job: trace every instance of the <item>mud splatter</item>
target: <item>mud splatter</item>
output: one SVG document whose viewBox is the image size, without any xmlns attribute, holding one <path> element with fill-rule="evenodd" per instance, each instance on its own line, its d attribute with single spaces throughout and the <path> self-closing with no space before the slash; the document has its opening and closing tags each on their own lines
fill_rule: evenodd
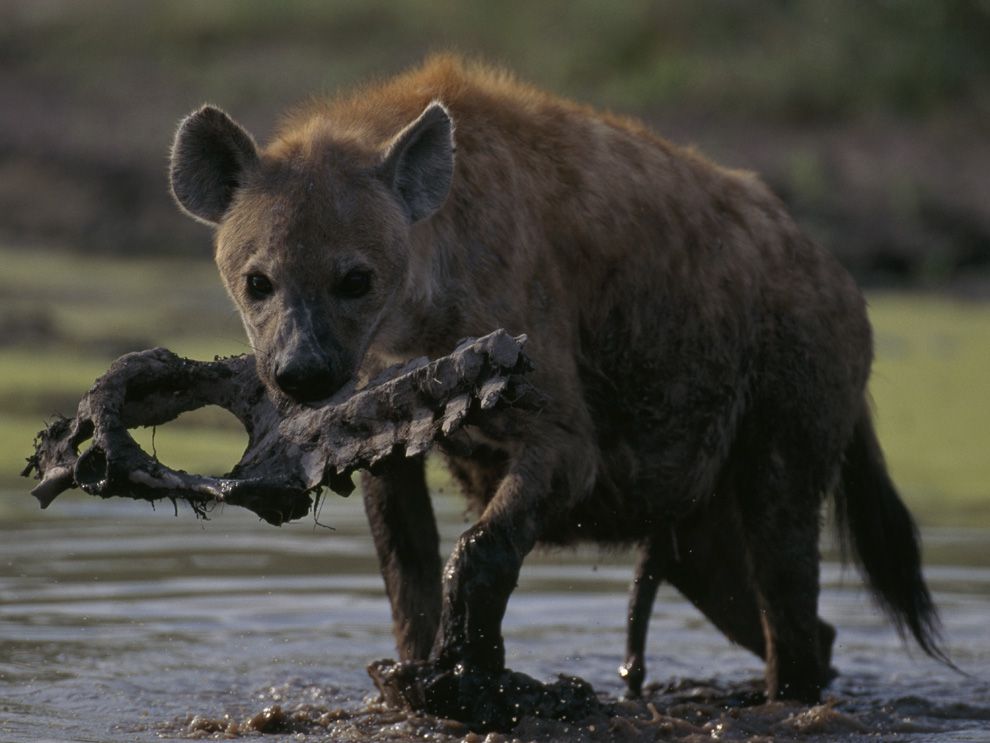
<svg viewBox="0 0 990 743">
<path fill-rule="evenodd" d="M 827 694 L 824 703 L 809 707 L 789 702 L 764 702 L 761 679 L 729 684 L 716 680 L 683 679 L 648 687 L 641 700 L 623 700 L 600 694 L 582 719 L 564 721 L 525 715 L 510 732 L 474 732 L 461 722 L 399 710 L 374 699 L 352 704 L 335 703 L 333 691 L 325 692 L 315 688 L 285 685 L 267 690 L 261 709 L 247 709 L 215 718 L 194 714 L 159 727 L 159 734 L 192 739 L 230 739 L 261 734 L 291 735 L 294 741 L 429 741 L 433 743 L 546 743 L 563 740 L 587 743 L 610 741 L 682 741 L 689 743 L 717 740 L 762 743 L 773 741 L 812 741 L 816 743 L 863 740 L 911 741 L 956 732 L 977 734 L 990 719 L 990 710 L 966 704 L 938 705 L 913 696 L 887 701 L 841 693 Z"/>
</svg>

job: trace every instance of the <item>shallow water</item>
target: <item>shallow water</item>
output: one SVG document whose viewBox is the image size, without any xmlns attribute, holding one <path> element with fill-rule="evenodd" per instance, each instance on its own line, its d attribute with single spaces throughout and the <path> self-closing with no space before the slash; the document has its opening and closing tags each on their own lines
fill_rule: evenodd
<svg viewBox="0 0 990 743">
<path fill-rule="evenodd" d="M 394 656 L 389 615 L 359 500 L 328 498 L 319 519 L 334 529 L 307 520 L 276 529 L 233 507 L 203 523 L 181 506 L 176 519 L 169 504 L 154 511 L 140 503 L 67 495 L 41 513 L 25 493 L 0 493 L 0 741 L 143 741 L 213 735 L 215 730 L 280 729 L 272 740 L 485 740 L 455 725 L 407 717 L 378 707 L 365 667 L 371 659 Z M 505 738 L 614 740 L 693 739 L 857 739 L 963 741 L 990 740 L 990 531 L 939 530 L 924 532 L 928 578 L 943 613 L 949 653 L 970 676 L 961 676 L 902 643 L 865 595 L 854 570 L 825 561 L 820 614 L 839 629 L 833 661 L 841 674 L 829 689 L 826 705 L 809 710 L 787 705 L 737 706 L 761 676 L 761 662 L 730 645 L 672 590 L 661 588 L 650 629 L 648 679 L 658 683 L 644 702 L 619 705 L 620 717 L 571 727 L 528 722 Z M 545 681 L 563 673 L 581 676 L 613 702 L 623 689 L 616 673 L 623 647 L 626 588 L 631 576 L 631 555 L 587 551 L 541 554 L 529 559 L 505 620 L 509 666 Z M 437 504 L 447 547 L 465 523 L 457 500 L 441 496 Z"/>
</svg>

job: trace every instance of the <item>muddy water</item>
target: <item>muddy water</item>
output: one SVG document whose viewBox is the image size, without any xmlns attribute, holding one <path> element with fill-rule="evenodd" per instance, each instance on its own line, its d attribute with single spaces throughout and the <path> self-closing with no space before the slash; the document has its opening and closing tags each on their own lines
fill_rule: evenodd
<svg viewBox="0 0 990 743">
<path fill-rule="evenodd" d="M 142 504 L 69 495 L 41 513 L 23 493 L 0 493 L 0 741 L 137 741 L 270 733 L 270 740 L 486 740 L 454 724 L 408 717 L 377 706 L 365 668 L 369 660 L 393 655 L 389 616 L 358 499 L 327 501 L 317 526 L 311 520 L 276 529 L 232 508 L 203 523 L 183 508 L 176 519 L 169 505 L 154 511 Z M 970 676 L 959 675 L 903 645 L 864 595 L 854 571 L 830 561 L 824 565 L 821 614 L 839 628 L 834 660 L 841 673 L 828 692 L 826 704 L 809 710 L 786 705 L 749 705 L 761 671 L 760 662 L 724 641 L 679 595 L 662 588 L 651 625 L 649 678 L 656 682 L 644 702 L 616 705 L 617 716 L 570 724 L 527 721 L 503 740 L 789 740 L 990 740 L 990 532 L 945 530 L 925 532 L 927 574 L 943 611 L 950 654 Z M 529 560 L 505 621 L 509 666 L 546 681 L 563 672 L 584 677 L 613 702 L 623 690 L 615 673 L 623 643 L 623 617 L 631 557 L 590 552 L 544 554 Z M 464 525 L 456 499 L 439 500 L 447 545 Z"/>
</svg>

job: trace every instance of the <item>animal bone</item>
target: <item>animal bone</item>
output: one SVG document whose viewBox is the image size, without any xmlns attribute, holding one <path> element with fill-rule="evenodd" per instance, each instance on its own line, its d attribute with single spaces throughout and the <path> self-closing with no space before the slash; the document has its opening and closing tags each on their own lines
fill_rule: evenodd
<svg viewBox="0 0 990 743">
<path fill-rule="evenodd" d="M 320 407 L 273 404 L 256 373 L 253 356 L 243 356 L 207 362 L 190 361 L 162 348 L 122 355 L 83 397 L 72 420 L 60 416 L 39 433 L 23 476 L 36 471 L 40 482 L 32 491 L 45 509 L 61 492 L 76 486 L 93 495 L 127 497 L 152 501 L 164 498 L 186 500 L 201 515 L 210 504 L 227 503 L 245 507 L 275 525 L 305 516 L 323 485 L 344 496 L 352 492 L 351 473 L 384 465 L 392 455 L 417 456 L 467 423 L 484 422 L 487 412 L 504 405 L 537 407 L 543 397 L 519 377 L 531 368 L 522 350 L 526 336 L 513 337 L 500 329 L 481 338 L 464 340 L 451 354 L 432 361 L 423 358 L 388 368 L 359 390 L 349 384 Z M 172 469 L 143 451 L 128 432 L 129 427 L 162 425 L 184 412 L 213 404 L 229 410 L 243 423 L 250 441 L 240 461 L 227 476 L 209 477 Z"/>
</svg>

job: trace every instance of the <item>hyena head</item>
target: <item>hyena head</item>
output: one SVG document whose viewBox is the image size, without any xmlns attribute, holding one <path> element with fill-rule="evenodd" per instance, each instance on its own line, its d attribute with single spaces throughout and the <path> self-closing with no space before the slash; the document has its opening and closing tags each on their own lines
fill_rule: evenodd
<svg viewBox="0 0 990 743">
<path fill-rule="evenodd" d="M 410 226 L 434 214 L 446 200 L 453 176 L 452 122 L 444 106 L 434 102 L 379 151 L 310 126 L 259 151 L 250 135 L 223 112 L 210 106 L 196 111 L 181 123 L 173 146 L 170 171 L 172 191 L 180 207 L 191 216 L 216 228 L 216 261 L 227 289 L 237 306 L 256 356 L 259 375 L 271 391 L 305 403 L 329 396 L 355 375 L 384 318 L 405 291 L 410 266 Z"/>
</svg>

